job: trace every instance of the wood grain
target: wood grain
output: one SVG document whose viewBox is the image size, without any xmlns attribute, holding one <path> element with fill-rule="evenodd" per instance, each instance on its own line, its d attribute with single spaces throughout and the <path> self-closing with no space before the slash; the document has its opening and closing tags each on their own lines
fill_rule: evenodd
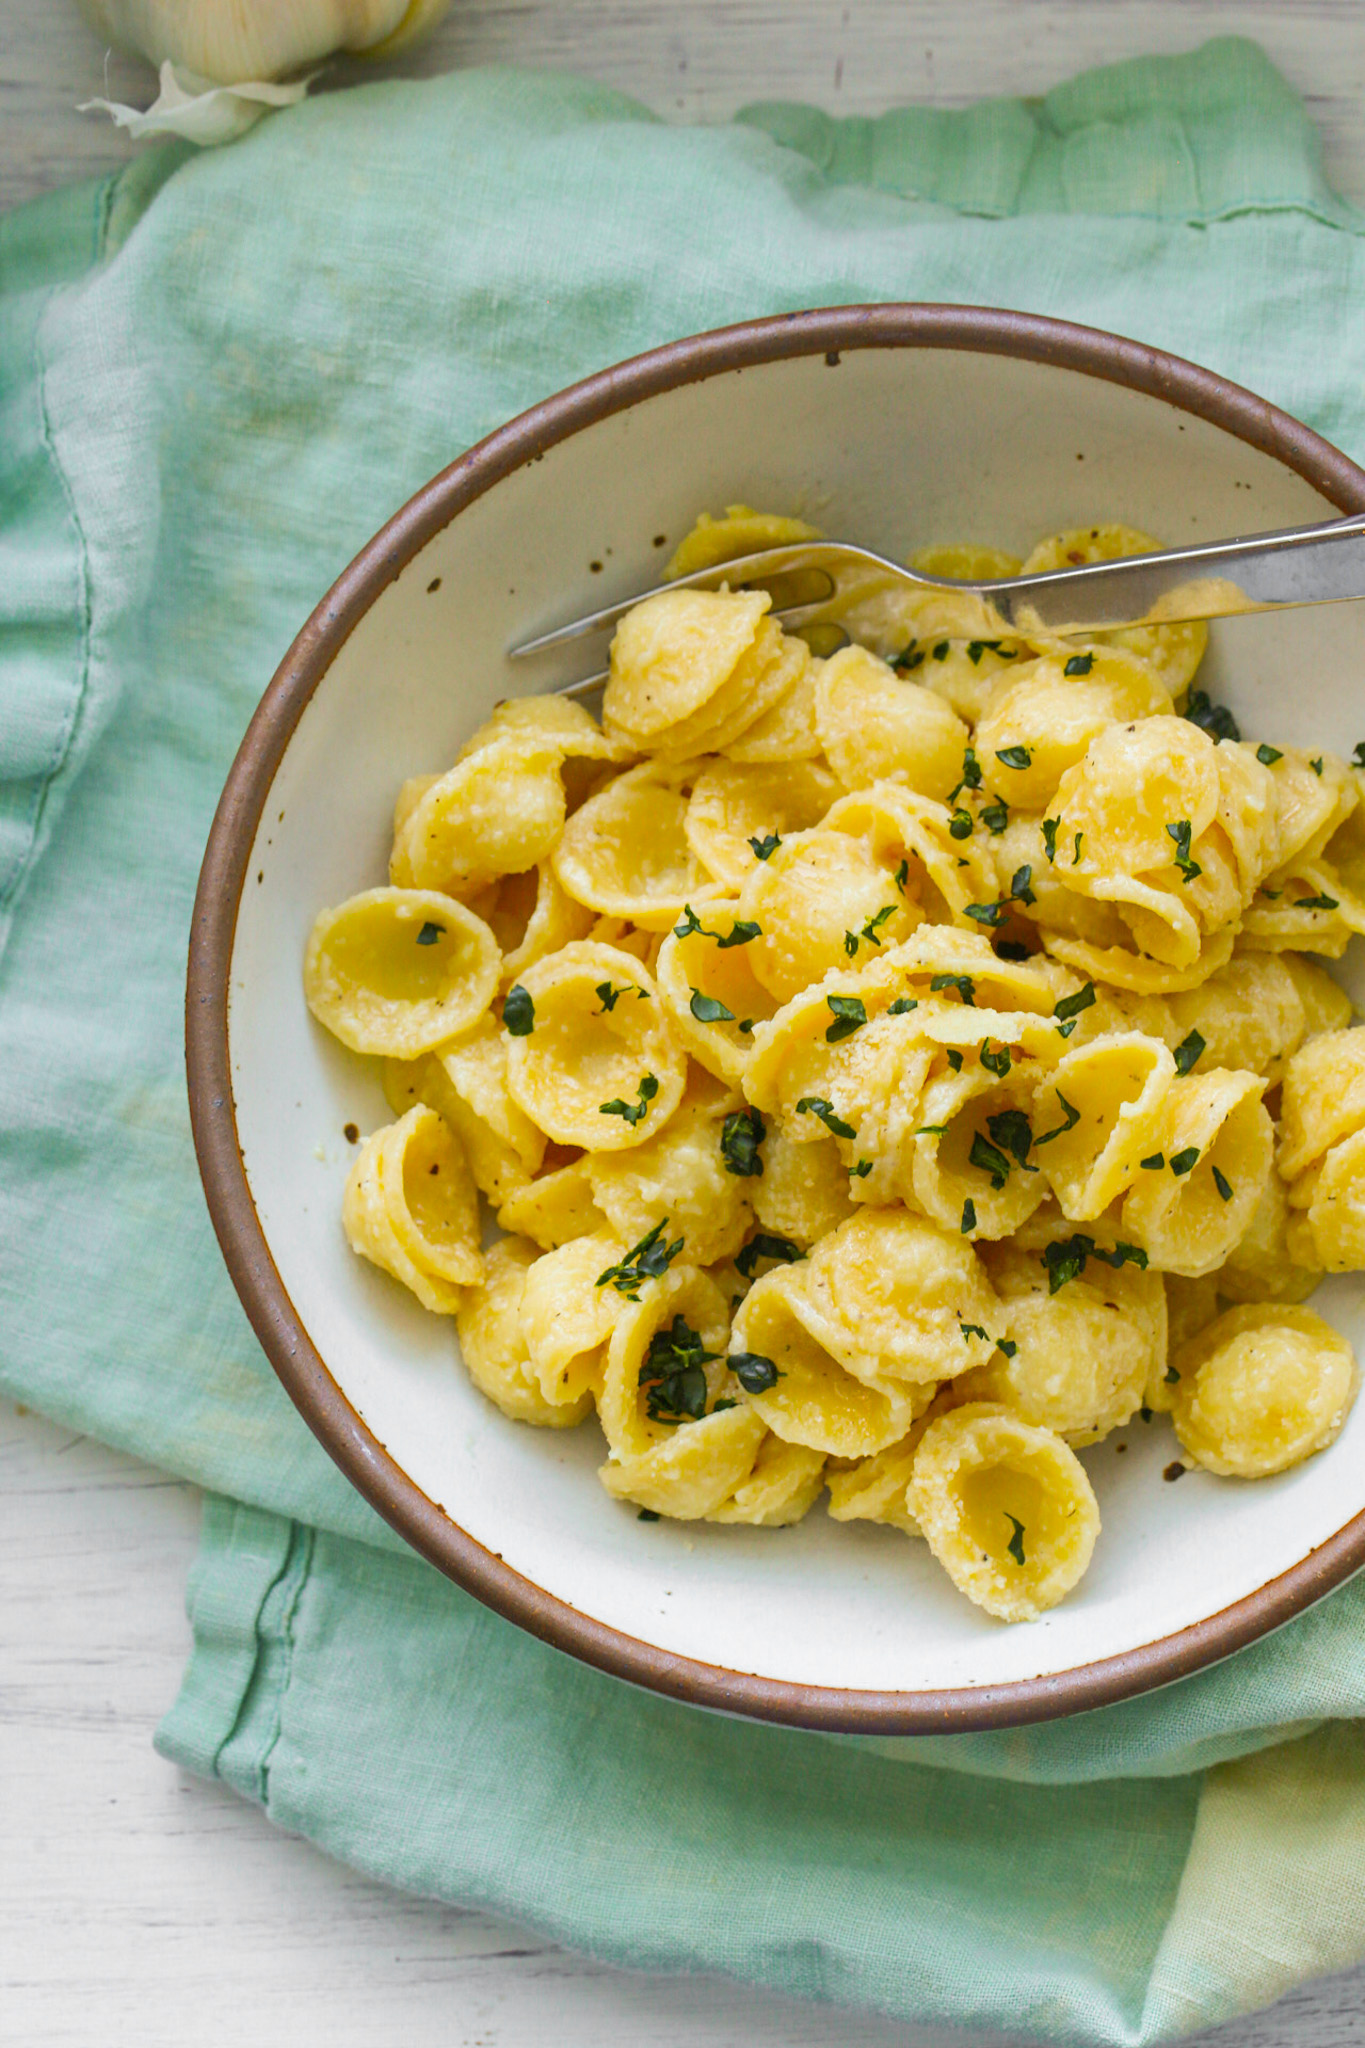
<svg viewBox="0 0 1365 2048">
<path fill-rule="evenodd" d="M 710 1979 L 649 1979 L 606 1969 L 503 1921 L 394 1894 L 328 1861 L 219 1787 L 181 1777 L 151 1751 L 151 1731 L 174 1695 L 189 1640 L 181 1603 L 199 1520 L 193 1490 L 34 1417 L 0 1409 L 0 2042 L 24 2048 L 389 2048 L 842 2048 L 988 2048 L 983 2037 L 907 2028 L 790 2003 Z M 752 98 L 795 97 L 854 114 L 913 99 L 954 106 L 986 93 L 1039 93 L 1085 66 L 1148 50 L 1187 50 L 1217 32 L 1255 35 L 1307 99 L 1324 135 L 1328 173 L 1338 190 L 1365 205 L 1365 32 L 1358 0 L 848 0 L 458 0 L 435 38 L 391 72 L 414 76 L 471 64 L 516 63 L 595 74 L 672 119 L 718 120 Z M 105 52 L 67 0 L 0 0 L 0 207 L 125 162 L 132 146 L 103 120 L 74 110 L 95 93 L 146 105 L 155 81 L 137 60 Z M 1365 2036 L 1365 1971 L 1304 1988 L 1272 2011 L 1198 2037 L 1203 2048 L 1356 2048 Z M 329 87 L 368 73 L 350 64 L 329 74 Z"/>
<path fill-rule="evenodd" d="M 321 90 L 371 76 L 424 75 L 470 65 L 509 64 L 572 70 L 612 83 L 668 118 L 722 120 L 747 101 L 777 97 L 813 101 L 835 112 L 866 114 L 908 99 L 954 107 L 986 94 L 1037 94 L 1090 66 L 1142 53 L 1191 50 L 1213 35 L 1235 33 L 1255 37 L 1303 94 L 1323 134 L 1328 175 L 1341 193 L 1365 206 L 1365 34 L 1359 0 L 969 0 L 687 0 L 457 0 L 429 41 L 390 66 L 337 65 Z M 146 106 L 154 96 L 156 79 L 145 64 L 104 48 L 68 0 L 0 0 L 0 208 L 125 161 L 135 147 L 102 116 L 77 114 L 76 104 L 96 94 Z"/>
</svg>

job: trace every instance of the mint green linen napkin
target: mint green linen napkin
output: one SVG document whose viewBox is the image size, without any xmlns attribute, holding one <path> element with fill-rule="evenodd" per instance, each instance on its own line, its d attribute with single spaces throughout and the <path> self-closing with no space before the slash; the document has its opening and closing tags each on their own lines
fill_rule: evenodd
<svg viewBox="0 0 1365 2048">
<path fill-rule="evenodd" d="M 717 129 L 669 128 L 620 96 L 577 80 L 492 72 L 370 87 L 275 116 L 230 149 L 199 157 L 175 147 L 0 224 L 0 1381 L 13 1395 L 214 1489 L 192 1595 L 195 1657 L 161 1739 L 168 1753 L 259 1798 L 273 1816 L 398 1884 L 515 1911 L 599 1954 L 658 1967 L 706 1967 L 891 2012 L 1138 2043 L 1222 2016 L 1365 1952 L 1364 1587 L 1350 1587 L 1221 1669 L 1117 1709 L 1010 1734 L 864 1746 L 727 1722 L 632 1693 L 510 1630 L 413 1558 L 341 1480 L 279 1391 L 221 1270 L 190 1156 L 179 1047 L 183 955 L 197 862 L 222 777 L 263 683 L 319 593 L 391 509 L 461 448 L 525 405 L 605 363 L 697 328 L 801 305 L 906 297 L 1017 305 L 1132 333 L 1225 370 L 1365 456 L 1365 248 L 1361 219 L 1327 190 L 1303 108 L 1253 45 L 1226 40 L 1184 59 L 1122 65 L 1067 84 L 1045 100 L 837 123 L 806 108 L 763 107 Z"/>
</svg>

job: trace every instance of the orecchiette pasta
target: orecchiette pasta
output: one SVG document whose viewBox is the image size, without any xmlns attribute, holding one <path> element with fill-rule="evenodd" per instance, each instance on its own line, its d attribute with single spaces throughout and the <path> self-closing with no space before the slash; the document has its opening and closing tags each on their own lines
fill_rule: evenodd
<svg viewBox="0 0 1365 2048">
<path fill-rule="evenodd" d="M 1175 623 L 1064 641 L 1026 625 L 1000 637 L 979 601 L 858 568 L 757 589 L 666 590 L 625 614 L 613 640 L 601 721 L 557 695 L 502 703 L 441 773 L 413 774 L 398 793 L 388 881 L 319 914 L 305 958 L 305 996 L 317 1020 L 353 1051 L 374 1057 L 393 1119 L 358 1145 L 342 1206 L 351 1246 L 454 1326 L 472 1383 L 509 1418 L 559 1428 L 596 1416 L 608 1448 L 600 1483 L 641 1516 L 773 1528 L 799 1520 L 827 1493 L 829 1515 L 920 1537 L 963 1594 L 1002 1621 L 1034 1619 L 1078 1584 L 1100 1525 L 1079 1451 L 1134 1421 L 1169 1414 L 1188 1462 L 1242 1480 L 1279 1472 L 1333 1442 L 1357 1393 L 1352 1349 L 1303 1302 L 1324 1272 L 1365 1271 L 1365 1033 L 1326 967 L 1365 926 L 1365 771 L 1330 754 L 1252 742 L 1194 683 L 1207 629 Z M 674 577 L 816 533 L 806 522 L 736 505 L 698 520 L 669 562 Z M 1146 534 L 1111 524 L 1046 537 L 1024 565 L 1041 571 L 1154 548 Z M 1011 574 L 1018 558 L 973 545 L 920 550 L 918 567 L 962 580 Z M 482 1249 L 481 1194 L 506 1236 Z M 785 633 L 773 606 L 802 605 L 802 634 Z"/>
</svg>

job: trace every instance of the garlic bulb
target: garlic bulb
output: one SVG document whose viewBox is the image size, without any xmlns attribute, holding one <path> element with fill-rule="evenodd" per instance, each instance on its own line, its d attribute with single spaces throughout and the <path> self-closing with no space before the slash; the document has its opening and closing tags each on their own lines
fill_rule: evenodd
<svg viewBox="0 0 1365 2048">
<path fill-rule="evenodd" d="M 167 63 L 212 85 L 228 86 L 247 81 L 270 81 L 343 51 L 375 58 L 388 56 L 423 33 L 444 12 L 449 0 L 78 0 L 83 12 L 104 39 L 140 54 L 159 67 Z"/>
</svg>

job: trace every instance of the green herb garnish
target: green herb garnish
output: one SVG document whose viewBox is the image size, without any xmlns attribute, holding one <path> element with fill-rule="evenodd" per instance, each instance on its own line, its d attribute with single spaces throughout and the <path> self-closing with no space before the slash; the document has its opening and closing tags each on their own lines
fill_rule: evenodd
<svg viewBox="0 0 1365 2048">
<path fill-rule="evenodd" d="M 1030 1171 L 1038 1170 L 1027 1165 L 1027 1156 L 1033 1142 L 1030 1119 L 1023 1110 L 1012 1108 L 987 1116 L 987 1128 L 993 1143 L 1012 1155 L 1019 1165 Z"/>
<path fill-rule="evenodd" d="M 1058 1021 L 1057 1029 L 1060 1036 L 1067 1038 L 1074 1032 L 1079 1015 L 1095 1003 L 1096 996 L 1093 982 L 1087 982 L 1083 988 L 1070 996 L 1061 999 L 1054 1007 L 1053 1015 Z"/>
<path fill-rule="evenodd" d="M 974 828 L 974 821 L 970 812 L 960 807 L 951 814 L 948 828 L 951 837 L 960 841 L 970 836 Z"/>
<path fill-rule="evenodd" d="M 435 944 L 438 938 L 445 933 L 447 927 L 429 920 L 424 922 L 416 938 L 416 943 L 420 946 L 429 946 Z"/>
<path fill-rule="evenodd" d="M 1290 907 L 1301 910 L 1315 910 L 1330 911 L 1339 907 L 1338 900 L 1324 894 L 1320 894 L 1297 899 Z"/>
<path fill-rule="evenodd" d="M 1064 1122 L 1036 1139 L 1034 1147 L 1039 1147 L 1074 1128 L 1080 1119 L 1080 1113 L 1057 1091 L 1057 1099 L 1065 1118 Z"/>
<path fill-rule="evenodd" d="M 1024 864 L 1015 870 L 1011 881 L 1007 900 L 1018 901 L 1028 906 L 1035 904 L 1036 898 L 1031 886 L 1032 869 L 1030 864 Z"/>
<path fill-rule="evenodd" d="M 736 1268 L 746 1280 L 752 1280 L 759 1260 L 767 1258 L 782 1263 L 793 1263 L 802 1259 L 804 1254 L 795 1242 L 782 1236 L 760 1231 L 754 1235 L 734 1258 Z"/>
<path fill-rule="evenodd" d="M 839 1117 L 830 1102 L 822 1098 L 810 1096 L 799 1098 L 797 1105 L 798 1113 L 814 1114 L 832 1135 L 851 1140 L 856 1135 L 854 1127 Z"/>
<path fill-rule="evenodd" d="M 1045 818 L 1042 823 L 1042 832 L 1047 858 L 1050 864 L 1055 863 L 1057 835 L 1061 820 L 1055 818 Z"/>
<path fill-rule="evenodd" d="M 996 750 L 996 759 L 1010 769 L 1019 770 L 1027 769 L 1031 764 L 1031 754 L 1028 748 L 1021 745 L 1013 745 L 1001 750 Z"/>
<path fill-rule="evenodd" d="M 526 988 L 518 983 L 509 990 L 504 1000 L 502 1012 L 502 1020 L 509 1034 L 516 1037 L 522 1037 L 530 1034 L 534 1027 L 535 1015 L 533 998 Z"/>
<path fill-rule="evenodd" d="M 1130 1262 L 1144 1271 L 1149 1263 L 1147 1253 L 1139 1247 L 1124 1243 L 1118 1243 L 1110 1253 L 1100 1249 L 1092 1238 L 1082 1233 L 1075 1233 L 1070 1238 L 1047 1245 L 1042 1256 L 1042 1262 L 1049 1278 L 1049 1294 L 1056 1294 L 1064 1285 L 1080 1276 L 1090 1257 L 1117 1269 Z"/>
<path fill-rule="evenodd" d="M 755 1394 L 770 1390 L 781 1376 L 779 1370 L 771 1359 L 761 1354 L 740 1352 L 728 1354 L 728 1365 L 747 1393 Z"/>
<path fill-rule="evenodd" d="M 861 1159 L 848 1169 L 852 1178 L 864 1178 L 870 1174 L 873 1164 L 872 1159 Z"/>
<path fill-rule="evenodd" d="M 717 999 L 704 994 L 694 988 L 691 992 L 689 1007 L 691 1014 L 697 1021 L 705 1023 L 714 1023 L 734 1020 L 734 1013 L 725 1005 Z"/>
<path fill-rule="evenodd" d="M 828 1043 L 837 1043 L 850 1036 L 868 1022 L 864 999 L 848 996 L 834 995 L 826 998 L 827 1005 L 834 1019 L 824 1034 Z"/>
<path fill-rule="evenodd" d="M 620 997 L 633 992 L 639 999 L 646 1000 L 650 999 L 649 992 L 633 984 L 625 984 L 619 988 L 614 987 L 610 980 L 595 986 L 595 992 L 601 1001 L 602 1009 L 595 1014 L 611 1013 Z"/>
<path fill-rule="evenodd" d="M 1213 1180 L 1220 1197 L 1225 1203 L 1231 1200 L 1234 1192 L 1231 1184 L 1215 1164 L 1211 1170 Z"/>
<path fill-rule="evenodd" d="M 1265 743 L 1260 743 L 1256 749 L 1256 759 L 1263 765 L 1270 767 L 1283 758 L 1282 750 L 1277 749 Z"/>
<path fill-rule="evenodd" d="M 1182 820 L 1175 823 L 1167 823 L 1165 827 L 1166 834 L 1171 838 L 1175 846 L 1174 864 L 1178 867 L 1186 886 L 1203 872 L 1202 867 L 1190 857 L 1192 827 L 1189 820 Z"/>
<path fill-rule="evenodd" d="M 1166 1163 L 1164 1155 L 1159 1151 L 1144 1158 L 1139 1162 L 1142 1169 L 1152 1171 L 1164 1170 Z"/>
<path fill-rule="evenodd" d="M 1315 774 L 1321 777 L 1323 771 L 1324 761 L 1324 757 L 1316 757 L 1310 760 L 1310 766 Z"/>
<path fill-rule="evenodd" d="M 959 1321 L 959 1329 L 964 1341 L 968 1343 L 973 1336 L 978 1337 L 984 1341 L 990 1342 L 988 1333 L 984 1327 L 978 1324 Z"/>
<path fill-rule="evenodd" d="M 624 1256 L 623 1260 L 605 1270 L 597 1279 L 596 1286 L 611 1285 L 628 1300 L 638 1301 L 638 1288 L 645 1280 L 661 1277 L 684 1246 L 683 1236 L 669 1245 L 664 1239 L 668 1218 L 663 1218 Z"/>
<path fill-rule="evenodd" d="M 676 1313 L 667 1329 L 659 1329 L 651 1338 L 644 1362 L 639 1367 L 638 1384 L 645 1389 L 648 1419 L 672 1425 L 700 1418 L 705 1412 L 709 1390 L 704 1367 L 718 1356 L 705 1351 L 700 1334 L 690 1326 L 682 1314 Z"/>
<path fill-rule="evenodd" d="M 648 1113 L 649 1105 L 658 1093 L 660 1083 L 652 1073 L 646 1073 L 639 1082 L 636 1103 L 629 1104 L 619 1097 L 599 1105 L 599 1114 L 620 1116 L 630 1127 L 640 1123 Z"/>
<path fill-rule="evenodd" d="M 964 907 L 966 915 L 978 923 L 990 927 L 996 927 L 1004 921 L 1008 914 L 1008 899 L 989 904 L 968 904 Z"/>
<path fill-rule="evenodd" d="M 1002 1042 L 997 1052 L 991 1050 L 989 1037 L 983 1039 L 979 1052 L 981 1066 L 1002 1080 L 1011 1070 L 1012 1060 L 1008 1044 Z"/>
<path fill-rule="evenodd" d="M 963 1054 L 961 1050 L 956 1048 L 948 1048 L 945 1055 L 948 1065 L 954 1073 L 961 1073 L 963 1065 Z"/>
<path fill-rule="evenodd" d="M 751 920 L 737 920 L 728 933 L 723 934 L 708 930 L 700 922 L 690 904 L 685 904 L 683 916 L 674 928 L 674 935 L 680 938 L 698 935 L 710 938 L 722 949 L 745 945 L 761 934 L 761 925 Z"/>
<path fill-rule="evenodd" d="M 981 818 L 993 836 L 998 836 L 1006 830 L 1009 820 L 1008 807 L 1004 800 L 997 797 L 981 810 Z"/>
<path fill-rule="evenodd" d="M 1240 741 L 1241 733 L 1233 714 L 1225 707 L 1214 703 L 1204 690 L 1191 691 L 1183 717 L 1211 736 L 1216 743 L 1221 740 Z"/>
<path fill-rule="evenodd" d="M 1064 666 L 1063 675 L 1068 677 L 1089 675 L 1093 667 L 1095 658 L 1093 652 L 1071 656 Z"/>
<path fill-rule="evenodd" d="M 1177 1074 L 1181 1076 L 1187 1075 L 1195 1065 L 1206 1048 L 1206 1041 L 1198 1031 L 1192 1029 L 1186 1037 L 1174 1050 L 1173 1056 Z"/>
<path fill-rule="evenodd" d="M 1188 1174 L 1196 1164 L 1200 1156 L 1200 1147 L 1190 1146 L 1171 1156 L 1168 1163 L 1171 1171 L 1176 1177 L 1182 1177 Z"/>
<path fill-rule="evenodd" d="M 964 1005 L 975 1007 L 975 984 L 972 978 L 964 974 L 941 973 L 933 976 L 930 985 L 931 993 L 939 993 L 950 988 L 955 989 Z"/>
<path fill-rule="evenodd" d="M 990 1176 L 993 1189 L 999 1190 L 1005 1186 L 1011 1167 L 1011 1161 L 998 1149 L 977 1132 L 974 1136 L 968 1156 L 968 1163 Z"/>
<path fill-rule="evenodd" d="M 1021 1568 L 1026 1563 L 1023 1541 L 1026 1526 L 1008 1511 L 1003 1511 L 1007 1520 L 1012 1524 L 1013 1533 L 1007 1547 L 1008 1553 Z"/>
<path fill-rule="evenodd" d="M 764 1164 L 760 1149 L 766 1135 L 766 1124 L 761 1112 L 755 1107 L 750 1106 L 725 1116 L 722 1125 L 720 1143 L 721 1155 L 728 1172 L 739 1177 L 763 1177 Z"/>
<path fill-rule="evenodd" d="M 974 1203 L 969 1197 L 964 1203 L 960 1227 L 960 1234 L 967 1235 L 977 1227 L 977 1217 Z"/>
<path fill-rule="evenodd" d="M 765 863 L 783 842 L 777 832 L 759 837 L 750 837 L 748 843 L 757 860 Z"/>
<path fill-rule="evenodd" d="M 918 1008 L 918 1000 L 911 997 L 902 996 L 895 999 L 889 1006 L 887 1014 L 893 1016 L 907 1014 Z"/>
<path fill-rule="evenodd" d="M 951 791 L 948 801 L 953 804 L 963 788 L 974 790 L 980 789 L 982 778 L 982 771 L 973 747 L 969 745 L 964 751 L 962 775 L 958 785 Z"/>
</svg>

